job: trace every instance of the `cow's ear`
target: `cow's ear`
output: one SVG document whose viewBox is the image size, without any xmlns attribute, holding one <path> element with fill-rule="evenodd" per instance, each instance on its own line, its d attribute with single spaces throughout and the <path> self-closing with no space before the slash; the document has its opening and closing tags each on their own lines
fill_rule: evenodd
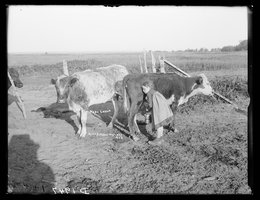
<svg viewBox="0 0 260 200">
<path fill-rule="evenodd" d="M 199 85 L 203 83 L 203 78 L 202 77 L 198 77 L 198 79 L 196 81 L 197 84 Z"/>
<path fill-rule="evenodd" d="M 58 79 L 51 79 L 51 84 L 55 85 L 57 80 Z"/>
<path fill-rule="evenodd" d="M 69 82 L 69 86 L 72 87 L 78 80 L 78 79 L 74 77 L 75 78 L 72 78 Z"/>
</svg>

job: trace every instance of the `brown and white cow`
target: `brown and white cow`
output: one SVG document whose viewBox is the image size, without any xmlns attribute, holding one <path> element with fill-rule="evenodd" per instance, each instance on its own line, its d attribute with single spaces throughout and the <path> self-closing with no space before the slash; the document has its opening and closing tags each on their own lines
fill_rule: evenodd
<svg viewBox="0 0 260 200">
<path fill-rule="evenodd" d="M 128 124 L 131 135 L 135 141 L 139 139 L 135 134 L 135 131 L 141 133 L 136 123 L 135 117 L 139 109 L 144 101 L 145 96 L 141 88 L 142 84 L 148 81 L 153 83 L 154 89 L 160 92 L 167 99 L 169 104 L 175 116 L 177 106 L 187 102 L 190 97 L 195 95 L 201 93 L 205 95 L 213 95 L 213 91 L 207 78 L 204 74 L 192 77 L 183 77 L 178 75 L 174 73 L 147 73 L 145 74 L 130 74 L 126 76 L 123 80 L 123 95 L 124 107 L 125 111 L 128 111 Z M 174 129 L 174 120 L 170 125 L 171 128 Z"/>
<path fill-rule="evenodd" d="M 118 111 L 115 100 L 115 96 L 117 92 L 115 86 L 118 81 L 122 81 L 123 79 L 128 73 L 127 69 L 121 65 L 112 65 L 105 67 L 101 67 L 94 70 L 86 70 L 82 72 L 77 72 L 70 76 L 58 77 L 56 80 L 52 79 L 51 82 L 55 85 L 57 93 L 57 102 L 62 103 L 67 102 L 70 110 L 74 111 L 77 115 L 79 122 L 79 128 L 77 134 L 84 138 L 87 133 L 86 126 L 87 118 L 87 114 L 89 110 L 89 106 L 96 104 L 104 103 L 110 100 L 112 100 L 114 107 L 114 114 L 111 122 L 110 123 L 110 128 L 114 124 Z"/>
</svg>

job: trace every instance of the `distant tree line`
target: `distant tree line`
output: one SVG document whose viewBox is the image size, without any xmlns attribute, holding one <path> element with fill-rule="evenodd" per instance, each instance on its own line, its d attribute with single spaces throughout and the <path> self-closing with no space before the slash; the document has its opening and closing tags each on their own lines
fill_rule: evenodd
<svg viewBox="0 0 260 200">
<path fill-rule="evenodd" d="M 248 41 L 246 40 L 242 40 L 244 41 L 240 41 L 238 45 L 234 46 L 225 46 L 221 48 L 213 48 L 210 50 L 206 49 L 208 48 L 192 49 L 187 49 L 183 51 L 187 52 L 210 52 L 208 51 L 215 52 L 225 52 L 236 51 L 240 51 L 247 50 L 248 48 Z"/>
<path fill-rule="evenodd" d="M 244 41 L 240 41 L 240 43 L 238 45 L 234 46 L 225 46 L 220 50 L 223 51 L 239 51 L 248 50 L 248 41 L 246 40 L 242 40 Z"/>
</svg>

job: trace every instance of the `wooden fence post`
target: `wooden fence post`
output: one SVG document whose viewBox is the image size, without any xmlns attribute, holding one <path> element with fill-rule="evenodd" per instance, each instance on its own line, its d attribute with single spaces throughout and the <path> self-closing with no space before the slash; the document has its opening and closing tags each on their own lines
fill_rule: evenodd
<svg viewBox="0 0 260 200">
<path fill-rule="evenodd" d="M 67 61 L 65 60 L 63 60 L 63 73 L 68 76 L 69 76 L 68 68 L 67 63 Z"/>
<path fill-rule="evenodd" d="M 156 73 L 155 59 L 152 51 L 151 51 L 152 65 L 152 72 L 155 73 Z"/>
<path fill-rule="evenodd" d="M 140 55 L 139 56 L 139 60 L 141 73 L 143 73 L 143 69 Z"/>
<path fill-rule="evenodd" d="M 160 70 L 161 73 L 166 73 L 165 68 L 163 57 L 159 56 Z"/>
<path fill-rule="evenodd" d="M 185 76 L 190 77 L 190 75 L 179 68 L 168 61 L 164 59 L 163 61 L 168 65 L 172 67 L 179 73 L 180 73 Z"/>
<path fill-rule="evenodd" d="M 145 73 L 148 73 L 146 59 L 146 51 L 144 49 L 144 65 Z"/>
</svg>

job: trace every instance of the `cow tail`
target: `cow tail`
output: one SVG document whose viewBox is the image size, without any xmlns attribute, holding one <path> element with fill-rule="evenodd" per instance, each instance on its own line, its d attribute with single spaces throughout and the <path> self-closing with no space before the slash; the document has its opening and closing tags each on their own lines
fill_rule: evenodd
<svg viewBox="0 0 260 200">
<path fill-rule="evenodd" d="M 125 112 L 128 112 L 127 100 L 126 91 L 126 85 L 124 80 L 123 82 L 123 107 Z"/>
</svg>

